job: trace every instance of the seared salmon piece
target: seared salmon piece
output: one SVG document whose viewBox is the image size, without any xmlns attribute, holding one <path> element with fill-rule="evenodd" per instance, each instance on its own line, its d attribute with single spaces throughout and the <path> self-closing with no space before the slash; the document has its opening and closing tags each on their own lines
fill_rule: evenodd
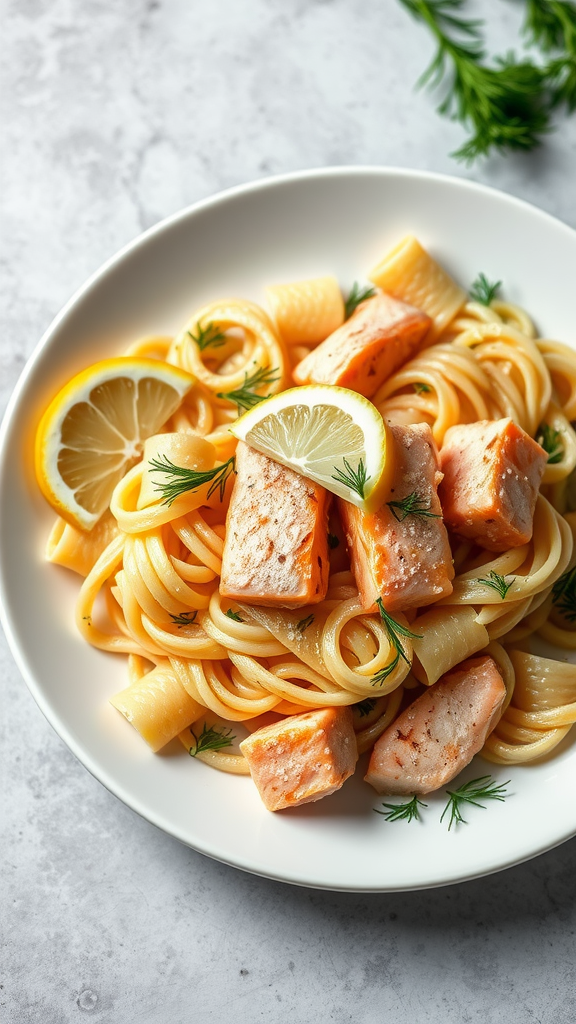
<svg viewBox="0 0 576 1024">
<path fill-rule="evenodd" d="M 338 506 L 348 545 L 352 569 L 363 607 L 367 610 L 375 610 L 375 599 L 380 596 L 386 609 L 401 611 L 425 606 L 451 593 L 454 574 L 451 551 L 437 491 L 441 475 L 438 470 L 437 452 L 430 428 L 426 423 L 411 426 L 391 425 L 394 444 L 395 472 L 389 499 L 376 513 L 368 514 L 338 497 Z"/>
<path fill-rule="evenodd" d="M 439 490 L 445 521 L 449 529 L 489 550 L 498 552 L 522 545 L 531 539 L 535 506 L 541 480 L 547 461 L 547 452 L 508 417 L 496 421 L 484 420 L 452 427 L 446 433 L 440 456 L 440 467 L 444 476 Z"/>
<path fill-rule="evenodd" d="M 482 748 L 487 737 L 498 721 L 506 693 L 504 682 L 494 659 L 487 655 L 464 661 L 445 675 L 412 703 L 380 737 L 374 746 L 365 780 L 380 794 L 424 794 L 434 791 L 454 778 Z"/>
<path fill-rule="evenodd" d="M 347 707 L 322 709 L 290 717 L 271 725 L 259 729 L 240 744 L 240 749 L 248 761 L 250 772 L 266 808 L 271 811 L 297 806 L 318 800 L 335 792 L 354 771 L 358 756 L 351 709 Z"/>
<path fill-rule="evenodd" d="M 326 595 L 329 571 L 327 528 L 330 497 L 325 489 L 258 452 L 243 442 L 238 442 L 236 459 L 236 476 L 227 517 L 220 586 L 220 592 L 223 597 L 263 606 L 295 608 L 322 601 Z"/>
<path fill-rule="evenodd" d="M 431 325 L 431 319 L 424 313 L 383 293 L 362 302 L 349 319 L 300 362 L 293 371 L 294 380 L 299 385 L 318 383 L 337 385 L 353 390 L 370 398 L 390 374 L 410 358 Z"/>
</svg>

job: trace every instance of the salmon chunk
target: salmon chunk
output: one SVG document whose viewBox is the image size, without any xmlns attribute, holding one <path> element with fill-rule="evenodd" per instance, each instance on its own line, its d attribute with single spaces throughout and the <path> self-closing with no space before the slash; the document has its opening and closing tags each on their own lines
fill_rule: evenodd
<svg viewBox="0 0 576 1024">
<path fill-rule="evenodd" d="M 452 427 L 446 433 L 440 456 L 440 467 L 444 476 L 439 490 L 445 521 L 449 529 L 491 551 L 499 552 L 522 545 L 531 539 L 535 506 L 541 480 L 547 461 L 547 455 L 540 445 L 508 417 L 497 421 L 486 420 Z"/>
<path fill-rule="evenodd" d="M 387 502 L 376 513 L 368 514 L 342 499 L 338 498 L 338 506 L 348 545 L 353 571 L 363 607 L 367 610 L 375 610 L 375 599 L 380 596 L 387 611 L 399 611 L 425 606 L 451 593 L 454 573 L 448 535 L 442 519 L 442 511 L 436 490 L 441 476 L 438 470 L 437 452 L 430 428 L 426 423 L 410 426 L 390 425 L 394 443 L 395 468 L 394 483 Z"/>
<path fill-rule="evenodd" d="M 494 659 L 487 655 L 465 661 L 447 673 L 407 708 L 380 737 L 374 746 L 365 780 L 380 794 L 426 794 L 444 785 L 457 775 L 481 749 L 487 737 L 498 721 L 506 693 L 504 682 Z"/>
<path fill-rule="evenodd" d="M 243 442 L 238 442 L 236 461 L 236 476 L 227 517 L 220 586 L 220 592 L 223 597 L 263 606 L 295 608 L 322 601 L 326 595 L 329 571 L 327 531 L 329 496 L 325 489 L 253 449 Z"/>
<path fill-rule="evenodd" d="M 371 397 L 392 372 L 409 359 L 428 330 L 432 321 L 426 314 L 407 304 L 381 293 L 361 303 L 350 318 L 301 361 L 294 369 L 293 376 L 297 384 L 321 383 L 336 385 L 351 389 L 367 397 Z"/>
<path fill-rule="evenodd" d="M 259 729 L 241 743 L 240 748 L 247 760 L 251 774 L 266 808 L 272 811 L 316 801 L 335 792 L 354 771 L 358 756 L 351 708 L 322 709 L 286 718 L 279 722 Z"/>
</svg>

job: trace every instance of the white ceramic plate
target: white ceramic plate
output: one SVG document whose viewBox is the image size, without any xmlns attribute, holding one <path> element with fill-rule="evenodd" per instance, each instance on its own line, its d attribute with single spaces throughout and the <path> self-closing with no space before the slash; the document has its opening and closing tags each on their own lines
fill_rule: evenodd
<svg viewBox="0 0 576 1024">
<path fill-rule="evenodd" d="M 129 342 L 144 334 L 175 332 L 195 308 L 218 297 L 236 295 L 262 301 L 265 284 L 333 273 L 348 289 L 404 234 L 413 232 L 465 287 L 481 271 L 504 282 L 505 297 L 526 306 L 545 335 L 574 342 L 574 273 L 576 269 L 576 233 L 551 217 L 511 197 L 465 181 L 410 171 L 369 168 L 337 168 L 290 175 L 231 190 L 194 206 L 144 234 L 113 259 L 79 291 L 54 322 L 25 369 L 9 407 L 2 429 L 0 475 L 0 542 L 3 621 L 16 660 L 38 704 L 64 741 L 97 779 L 150 822 L 206 855 L 264 876 L 321 888 L 380 891 L 428 887 L 476 877 L 517 863 L 562 842 L 576 832 L 576 743 L 567 741 L 545 763 L 509 770 L 476 759 L 464 778 L 491 772 L 500 781 L 511 780 L 507 802 L 469 811 L 469 824 L 449 833 L 438 821 L 444 799 L 432 795 L 424 823 L 388 823 L 372 810 L 382 802 L 357 774 L 333 797 L 301 809 L 274 815 L 265 810 L 250 779 L 224 775 L 188 757 L 177 742 L 161 755 L 154 755 L 106 699 L 125 684 L 125 659 L 91 649 L 76 634 L 72 618 L 78 578 L 43 561 L 44 543 L 54 516 L 36 489 L 32 467 L 33 438 L 38 417 L 55 391 L 75 373 L 95 360 L 122 353 Z"/>
</svg>

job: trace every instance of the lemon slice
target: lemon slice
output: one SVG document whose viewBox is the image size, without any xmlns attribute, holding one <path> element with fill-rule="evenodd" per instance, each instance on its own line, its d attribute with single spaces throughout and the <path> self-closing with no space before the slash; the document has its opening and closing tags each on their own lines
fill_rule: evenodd
<svg viewBox="0 0 576 1024">
<path fill-rule="evenodd" d="M 350 390 L 330 385 L 312 385 L 294 388 L 267 399 L 239 418 L 230 429 L 233 434 L 270 458 L 290 468 L 368 512 L 376 511 L 382 504 L 390 487 L 392 467 L 392 445 L 388 428 L 378 411 L 368 399 Z"/>
<path fill-rule="evenodd" d="M 120 357 L 96 363 L 70 380 L 55 397 L 41 419 L 36 436 L 35 460 L 38 483 L 46 499 L 66 521 L 89 531 L 108 507 L 113 489 L 126 472 L 142 455 L 144 439 L 158 432 L 175 411 L 195 381 L 191 375 L 169 364 L 153 359 Z"/>
</svg>

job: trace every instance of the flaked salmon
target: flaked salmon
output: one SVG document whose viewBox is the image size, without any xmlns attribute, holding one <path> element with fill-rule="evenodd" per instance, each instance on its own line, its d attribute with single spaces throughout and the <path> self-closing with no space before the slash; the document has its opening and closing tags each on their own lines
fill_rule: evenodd
<svg viewBox="0 0 576 1024">
<path fill-rule="evenodd" d="M 273 811 L 316 801 L 335 792 L 354 771 L 358 756 L 351 709 L 346 707 L 321 709 L 287 718 L 274 724 L 259 729 L 241 743 L 240 748 L 247 760 L 253 780 L 267 809 Z"/>
<path fill-rule="evenodd" d="M 434 791 L 454 778 L 481 749 L 487 737 L 497 723 L 506 694 L 506 689 L 497 665 L 492 656 L 484 655 L 463 662 L 445 675 L 412 703 L 380 737 L 374 746 L 365 780 L 380 794 L 424 794 Z"/>
<path fill-rule="evenodd" d="M 236 461 L 236 476 L 227 517 L 220 586 L 220 594 L 226 598 L 245 601 L 249 604 L 276 607 L 297 608 L 322 601 L 326 595 L 329 571 L 327 531 L 330 496 L 325 489 L 260 453 L 243 442 L 238 442 Z"/>
<path fill-rule="evenodd" d="M 355 391 L 367 397 L 372 397 L 386 378 L 412 356 L 431 324 L 431 319 L 424 313 L 388 295 L 381 293 L 361 303 L 350 318 L 303 359 L 294 369 L 293 376 L 297 384 L 323 383 L 341 386 Z"/>
<path fill-rule="evenodd" d="M 439 490 L 445 521 L 449 529 L 489 550 L 497 552 L 520 546 L 531 539 L 535 506 L 541 480 L 547 461 L 547 452 L 508 417 L 496 421 L 486 420 L 454 426 L 447 431 L 440 454 L 440 467 L 444 476 Z"/>
<path fill-rule="evenodd" d="M 451 551 L 437 491 L 441 475 L 438 469 L 437 451 L 430 428 L 426 423 L 411 426 L 391 425 L 395 462 L 394 483 L 387 502 L 376 513 L 368 514 L 339 498 L 338 507 L 346 536 L 353 571 L 363 607 L 367 610 L 375 610 L 375 599 L 380 596 L 387 610 L 398 611 L 425 606 L 451 593 L 454 574 Z"/>
</svg>

